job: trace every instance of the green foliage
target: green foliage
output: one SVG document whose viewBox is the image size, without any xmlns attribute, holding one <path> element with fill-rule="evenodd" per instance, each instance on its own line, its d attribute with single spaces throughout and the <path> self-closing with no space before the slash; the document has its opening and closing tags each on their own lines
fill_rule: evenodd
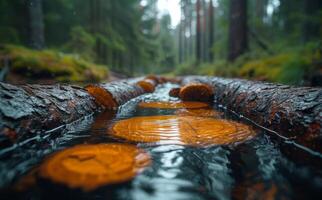
<svg viewBox="0 0 322 200">
<path fill-rule="evenodd" d="M 71 29 L 70 38 L 65 47 L 66 50 L 73 53 L 78 54 L 84 58 L 88 60 L 89 60 L 93 59 L 95 54 L 94 50 L 95 44 L 95 38 L 82 27 L 80 26 L 76 26 Z"/>
<path fill-rule="evenodd" d="M 189 75 L 193 74 L 202 75 L 207 75 L 227 77 L 239 77 L 248 79 L 268 81 L 286 84 L 299 85 L 303 84 L 311 75 L 320 70 L 320 66 L 313 63 L 322 63 L 322 51 L 317 50 L 317 45 L 312 43 L 305 47 L 299 48 L 294 48 L 290 51 L 286 51 L 275 55 L 267 55 L 256 52 L 256 53 L 250 52 L 238 58 L 234 63 L 230 63 L 224 60 L 218 60 L 214 63 L 206 63 L 199 65 L 192 63 L 185 63 L 178 66 L 174 73 L 176 75 Z"/>
<path fill-rule="evenodd" d="M 0 43 L 5 44 L 12 43 L 10 44 L 15 44 L 19 43 L 19 36 L 17 32 L 14 28 L 6 27 L 0 27 Z"/>
<path fill-rule="evenodd" d="M 108 71 L 106 67 L 94 64 L 86 61 L 78 57 L 51 50 L 37 51 L 18 46 L 7 45 L 0 49 L 0 55 L 4 56 L 8 56 L 11 60 L 11 69 L 10 69 L 13 73 L 17 73 L 27 78 L 32 79 L 53 79 L 57 81 L 64 82 L 95 82 L 100 81 L 106 78 L 108 74 Z"/>
</svg>

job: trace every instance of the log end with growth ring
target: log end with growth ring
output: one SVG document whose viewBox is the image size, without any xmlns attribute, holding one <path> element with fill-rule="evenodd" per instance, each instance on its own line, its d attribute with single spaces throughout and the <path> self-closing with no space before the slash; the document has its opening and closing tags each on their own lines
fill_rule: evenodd
<svg viewBox="0 0 322 200">
<path fill-rule="evenodd" d="M 118 107 L 118 104 L 114 98 L 113 98 L 112 94 L 103 88 L 97 85 L 88 85 L 85 89 L 87 90 L 89 94 L 95 98 L 96 103 L 103 106 L 108 109 L 114 109 Z"/>
<path fill-rule="evenodd" d="M 199 109 L 179 109 L 176 111 L 175 112 L 176 115 L 183 116 L 188 116 L 205 117 L 211 117 L 218 118 L 222 117 L 223 113 L 219 112 L 209 108 L 203 108 Z"/>
<path fill-rule="evenodd" d="M 180 88 L 172 88 L 169 92 L 169 96 L 174 97 L 179 97 Z"/>
<path fill-rule="evenodd" d="M 119 144 L 108 143 L 110 144 L 80 145 L 59 152 L 48 158 L 39 168 L 39 175 L 43 178 L 66 186 L 75 189 L 81 189 L 85 191 L 91 191 L 102 186 L 121 183 L 131 180 L 133 178 L 151 163 L 151 158 L 147 153 L 133 145 Z"/>
<path fill-rule="evenodd" d="M 201 83 L 189 83 L 181 88 L 179 94 L 180 99 L 184 101 L 199 101 L 208 102 L 212 101 L 214 95 L 214 91 L 213 90 L 209 85 Z"/>
<path fill-rule="evenodd" d="M 247 140 L 253 138 L 256 134 L 250 126 L 232 121 L 228 120 L 216 119 L 207 117 L 185 116 L 176 116 L 167 115 L 163 116 L 159 116 L 135 117 L 119 121 L 110 129 L 113 136 L 135 142 L 139 142 L 163 144 L 170 144 L 194 146 L 226 145 L 234 143 L 239 143 Z"/>
<path fill-rule="evenodd" d="M 147 79 L 144 79 L 140 81 L 137 82 L 137 85 L 141 87 L 145 92 L 150 93 L 154 92 L 156 86 L 158 82 L 153 79 L 145 78 Z"/>
</svg>

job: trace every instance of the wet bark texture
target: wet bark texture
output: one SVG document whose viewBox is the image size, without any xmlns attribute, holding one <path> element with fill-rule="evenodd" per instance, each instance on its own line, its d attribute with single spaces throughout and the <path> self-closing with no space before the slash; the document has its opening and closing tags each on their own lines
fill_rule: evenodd
<svg viewBox="0 0 322 200">
<path fill-rule="evenodd" d="M 138 80 L 139 81 L 143 79 L 140 78 L 136 79 L 128 79 L 123 81 L 119 81 L 108 83 L 98 84 L 94 85 L 90 85 L 86 87 L 87 91 L 93 96 L 98 104 L 103 106 L 107 109 L 115 109 L 130 100 L 145 93 L 144 89 L 137 85 Z"/>
<path fill-rule="evenodd" d="M 32 85 L 16 86 L 4 83 L 0 83 L 0 144 L 5 145 L 8 143 L 14 142 L 23 138 L 27 138 L 75 121 L 98 110 L 99 108 L 95 103 L 93 98 L 83 89 L 76 86 L 54 85 Z"/>
<path fill-rule="evenodd" d="M 145 78 L 125 79 L 125 80 L 102 84 L 86 86 L 86 89 L 78 86 L 56 85 L 28 85 L 16 86 L 4 83 L 0 83 L 0 148 L 1 148 L 34 136 L 38 134 L 44 134 L 50 130 L 54 129 L 73 122 L 93 113 L 98 112 L 104 109 L 116 109 L 128 101 L 147 92 L 143 88 L 138 85 L 139 81 L 152 79 L 153 77 L 147 77 Z"/>
<path fill-rule="evenodd" d="M 226 106 L 227 108 L 245 116 L 260 125 L 275 131 L 284 136 L 293 139 L 300 144 L 315 150 L 322 152 L 322 133 L 321 129 L 322 123 L 322 88 L 298 87 L 289 86 L 285 85 L 250 81 L 239 79 L 229 79 L 213 77 L 190 76 L 183 78 L 183 83 L 194 82 L 199 82 L 207 84 L 213 87 L 215 93 L 214 98 L 215 102 Z"/>
</svg>

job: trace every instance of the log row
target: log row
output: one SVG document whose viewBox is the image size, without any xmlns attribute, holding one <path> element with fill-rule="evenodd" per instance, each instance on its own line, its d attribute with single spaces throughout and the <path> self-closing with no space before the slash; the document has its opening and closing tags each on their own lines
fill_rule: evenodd
<svg viewBox="0 0 322 200">
<path fill-rule="evenodd" d="M 322 152 L 322 133 L 321 129 L 322 123 L 322 88 L 298 87 L 270 83 L 249 81 L 240 79 L 229 79 L 213 77 L 195 76 L 183 77 L 181 82 L 183 86 L 180 90 L 181 94 L 183 89 L 192 84 L 204 84 L 210 86 L 213 91 L 214 102 L 220 104 L 237 113 L 242 115 L 258 124 L 276 132 L 316 151 Z M 203 99 L 196 96 L 193 100 Z M 193 93 L 198 95 L 198 90 Z"/>
<path fill-rule="evenodd" d="M 63 126 L 98 111 L 116 109 L 131 99 L 148 92 L 153 92 L 160 78 L 152 76 L 151 77 L 131 79 L 96 85 L 90 85 L 84 88 L 78 86 L 64 85 L 28 85 L 16 86 L 0 82 L 0 149 L 36 135 L 42 134 L 49 130 Z M 144 87 L 148 84 L 148 89 Z"/>
</svg>

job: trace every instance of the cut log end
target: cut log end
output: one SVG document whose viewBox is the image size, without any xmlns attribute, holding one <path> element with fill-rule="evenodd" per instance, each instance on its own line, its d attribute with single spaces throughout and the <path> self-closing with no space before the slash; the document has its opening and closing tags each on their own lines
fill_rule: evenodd
<svg viewBox="0 0 322 200">
<path fill-rule="evenodd" d="M 169 92 L 169 96 L 174 97 L 179 97 L 180 88 L 172 88 Z"/>
<path fill-rule="evenodd" d="M 39 168 L 39 175 L 44 179 L 53 181 L 53 182 L 62 184 L 75 189 L 79 188 L 85 191 L 91 191 L 102 186 L 120 183 L 128 181 L 134 177 L 150 164 L 151 160 L 149 154 L 138 148 L 132 145 L 118 144 L 99 144 L 95 145 L 79 145 L 55 154 L 45 161 Z"/>
<path fill-rule="evenodd" d="M 203 108 L 199 109 L 180 109 L 175 112 L 176 115 L 183 116 L 188 116 L 205 117 L 209 117 L 220 118 L 223 114 L 223 113 L 215 111 L 215 110 L 207 108 Z"/>
<path fill-rule="evenodd" d="M 209 85 L 200 83 L 191 83 L 184 86 L 180 89 L 179 96 L 181 100 L 186 101 L 198 101 L 209 102 L 213 100 L 214 93 L 212 88 Z"/>
<path fill-rule="evenodd" d="M 149 78 L 142 80 L 138 82 L 137 81 L 137 85 L 141 87 L 145 92 L 150 93 L 154 92 L 155 88 L 157 84 L 157 83 L 158 82 L 153 79 L 147 79 Z"/>
<path fill-rule="evenodd" d="M 111 131 L 113 135 L 130 141 L 163 144 L 173 144 L 193 146 L 227 145 L 234 143 L 239 143 L 252 138 L 257 134 L 249 126 L 239 123 L 231 121 L 218 119 L 190 116 L 174 116 L 168 115 L 166 116 L 159 116 L 137 117 L 124 120 L 118 122 L 112 127 Z"/>
<path fill-rule="evenodd" d="M 108 91 L 103 88 L 99 86 L 94 85 L 90 85 L 85 88 L 88 92 L 89 94 L 95 98 L 96 103 L 103 106 L 108 109 L 114 109 L 118 107 L 118 105 L 116 101 L 115 101 L 113 97 Z"/>
</svg>

